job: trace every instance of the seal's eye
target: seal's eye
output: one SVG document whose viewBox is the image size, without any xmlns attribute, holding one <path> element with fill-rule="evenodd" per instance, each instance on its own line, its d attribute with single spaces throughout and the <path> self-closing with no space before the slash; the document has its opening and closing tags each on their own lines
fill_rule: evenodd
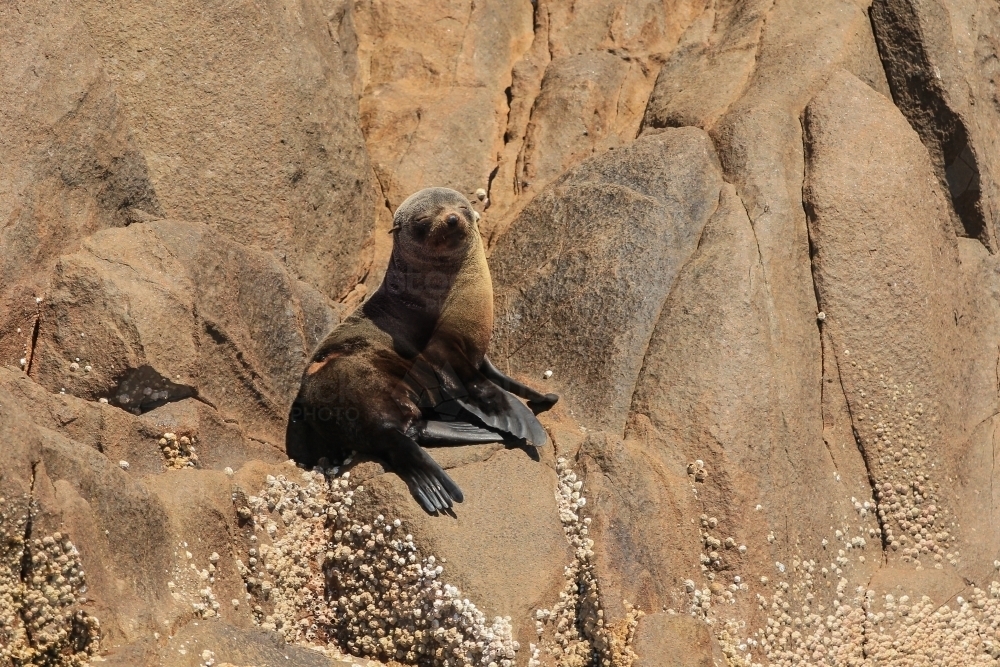
<svg viewBox="0 0 1000 667">
<path fill-rule="evenodd" d="M 415 238 L 422 240 L 428 233 L 431 223 L 431 217 L 423 216 L 416 219 L 412 226 L 412 231 Z"/>
</svg>

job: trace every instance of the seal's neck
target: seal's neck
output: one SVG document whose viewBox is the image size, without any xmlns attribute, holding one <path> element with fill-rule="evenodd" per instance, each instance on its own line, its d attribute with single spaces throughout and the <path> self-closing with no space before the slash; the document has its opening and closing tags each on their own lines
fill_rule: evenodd
<svg viewBox="0 0 1000 667">
<path fill-rule="evenodd" d="M 406 257 L 395 246 L 383 282 L 366 306 L 366 312 L 385 330 L 407 332 L 405 338 L 420 351 L 432 337 L 451 341 L 450 345 L 459 345 L 467 356 L 481 358 L 486 353 L 493 327 L 493 295 L 490 275 L 481 241 L 477 236 L 465 256 L 444 261 Z M 384 327 L 386 317 L 395 323 Z"/>
<path fill-rule="evenodd" d="M 427 317 L 438 318 L 457 278 L 463 269 L 464 261 L 407 258 L 394 246 L 383 282 L 379 290 L 408 311 L 416 311 Z"/>
</svg>

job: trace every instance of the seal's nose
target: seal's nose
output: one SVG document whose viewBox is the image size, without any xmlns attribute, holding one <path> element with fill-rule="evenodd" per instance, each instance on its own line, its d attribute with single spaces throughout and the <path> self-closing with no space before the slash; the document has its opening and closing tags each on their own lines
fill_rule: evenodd
<svg viewBox="0 0 1000 667">
<path fill-rule="evenodd" d="M 453 213 L 446 216 L 446 221 L 449 227 L 454 227 L 459 223 L 459 218 L 457 214 Z"/>
</svg>

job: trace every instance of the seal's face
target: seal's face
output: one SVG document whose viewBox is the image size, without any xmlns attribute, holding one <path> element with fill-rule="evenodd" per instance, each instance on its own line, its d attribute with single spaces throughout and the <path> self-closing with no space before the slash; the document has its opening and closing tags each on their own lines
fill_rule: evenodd
<svg viewBox="0 0 1000 667">
<path fill-rule="evenodd" d="M 478 231 L 476 224 L 478 216 L 467 199 L 457 191 L 445 188 L 426 188 L 409 197 L 397 210 L 394 216 L 395 243 L 404 255 L 415 260 L 438 259 L 450 259 L 463 256 L 475 241 Z"/>
</svg>

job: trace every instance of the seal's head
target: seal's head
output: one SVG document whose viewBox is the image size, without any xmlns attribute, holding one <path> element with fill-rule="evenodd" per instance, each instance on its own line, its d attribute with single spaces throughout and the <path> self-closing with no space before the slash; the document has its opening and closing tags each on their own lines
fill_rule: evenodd
<svg viewBox="0 0 1000 667">
<path fill-rule="evenodd" d="M 412 195 L 401 204 L 394 214 L 392 231 L 395 235 L 395 246 L 408 260 L 450 260 L 464 256 L 478 239 L 477 223 L 479 216 L 466 197 L 452 189 L 436 187 L 423 189 Z"/>
</svg>

